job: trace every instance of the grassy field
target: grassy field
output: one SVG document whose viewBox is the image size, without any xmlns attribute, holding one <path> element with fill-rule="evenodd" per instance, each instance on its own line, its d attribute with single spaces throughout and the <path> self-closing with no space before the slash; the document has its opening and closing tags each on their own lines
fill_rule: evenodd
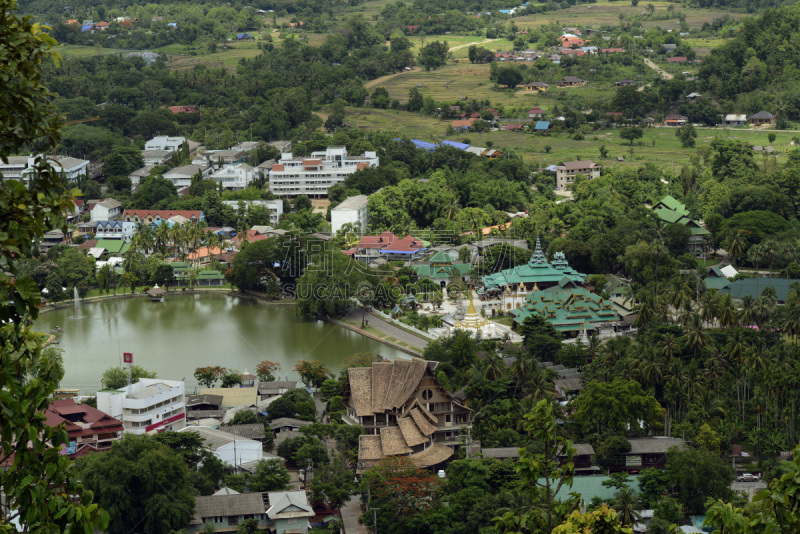
<svg viewBox="0 0 800 534">
<path fill-rule="evenodd" d="M 55 47 L 55 50 L 59 52 L 64 59 L 90 57 L 99 55 L 118 54 L 126 54 L 132 51 L 119 49 L 80 45 L 64 44 Z"/>
<path fill-rule="evenodd" d="M 629 143 L 619 137 L 619 128 L 587 133 L 583 141 L 576 141 L 565 133 L 544 136 L 518 132 L 495 131 L 482 133 L 465 132 L 446 137 L 451 140 L 467 142 L 476 146 L 487 146 L 490 142 L 494 148 L 515 153 L 528 162 L 544 167 L 567 160 L 591 159 L 607 167 L 620 166 L 639 166 L 649 161 L 659 166 L 677 168 L 689 162 L 689 157 L 697 151 L 681 147 L 673 129 L 664 127 L 646 128 L 644 137 L 633 145 L 633 156 Z M 348 108 L 347 122 L 362 129 L 390 131 L 402 136 L 436 142 L 445 139 L 445 132 L 449 121 L 401 111 L 359 108 Z M 736 139 L 756 145 L 768 145 L 768 131 L 744 129 L 698 128 L 697 147 L 708 145 L 717 137 Z M 796 132 L 776 132 L 777 137 L 774 145 L 780 158 L 791 149 L 789 143 Z M 599 149 L 604 144 L 608 152 L 608 159 L 600 159 Z M 617 161 L 618 156 L 622 156 L 625 161 Z"/>
</svg>

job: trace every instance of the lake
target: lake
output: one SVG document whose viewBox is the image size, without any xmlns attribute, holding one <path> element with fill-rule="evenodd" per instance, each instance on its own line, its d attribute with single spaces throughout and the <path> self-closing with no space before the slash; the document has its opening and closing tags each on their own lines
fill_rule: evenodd
<svg viewBox="0 0 800 534">
<path fill-rule="evenodd" d="M 263 306 L 252 300 L 228 295 L 208 294 L 188 295 L 178 293 L 166 295 L 163 302 L 152 302 L 146 298 L 111 300 L 82 305 L 82 319 L 72 319 L 72 307 L 42 314 L 35 324 L 35 330 L 50 333 L 57 325 L 64 330 L 56 335 L 64 352 L 65 377 L 60 384 L 65 388 L 79 388 L 82 394 L 90 394 L 100 389 L 101 375 L 107 368 L 122 365 L 123 352 L 133 352 L 135 364 L 156 373 L 159 378 L 185 380 L 187 392 L 192 392 L 199 386 L 193 376 L 195 368 L 215 365 L 255 374 L 256 365 L 263 360 L 278 362 L 281 366 L 276 374 L 278 379 L 298 379 L 293 367 L 298 359 L 320 360 L 337 373 L 344 358 L 359 352 L 378 351 L 387 359 L 410 358 L 403 352 L 341 327 L 319 321 L 307 322 L 297 319 L 294 306 Z"/>
</svg>

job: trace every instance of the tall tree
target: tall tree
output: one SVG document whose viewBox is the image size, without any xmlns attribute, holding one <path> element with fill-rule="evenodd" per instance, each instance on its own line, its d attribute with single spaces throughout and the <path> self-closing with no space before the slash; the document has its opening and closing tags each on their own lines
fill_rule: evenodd
<svg viewBox="0 0 800 534">
<path fill-rule="evenodd" d="M 2 394 L 3 416 L 0 432 L 0 492 L 4 497 L 2 523 L 6 526 L 16 520 L 26 532 L 104 531 L 108 518 L 92 501 L 92 492 L 84 490 L 70 460 L 60 452 L 68 437 L 65 429 L 48 426 L 42 413 L 64 372 L 55 360 L 42 357 L 42 338 L 30 328 L 37 316 L 41 298 L 38 286 L 30 276 L 18 275 L 22 261 L 32 256 L 34 245 L 51 228 L 67 230 L 64 215 L 74 208 L 72 197 L 79 191 L 70 191 L 47 161 L 37 157 L 33 168 L 34 178 L 28 188 L 19 180 L 5 180 L 0 190 L 0 300 L 4 304 L 0 310 L 0 388 Z M 59 116 L 53 103 L 54 96 L 42 82 L 42 64 L 60 57 L 50 49 L 57 42 L 29 18 L 16 15 L 16 0 L 0 0 L 0 78 L 3 88 L 0 92 L 0 160 L 7 162 L 8 156 L 20 153 L 25 146 L 41 140 L 45 151 L 51 151 L 58 141 Z M 25 380 L 32 370 L 36 370 L 34 379 Z"/>
</svg>

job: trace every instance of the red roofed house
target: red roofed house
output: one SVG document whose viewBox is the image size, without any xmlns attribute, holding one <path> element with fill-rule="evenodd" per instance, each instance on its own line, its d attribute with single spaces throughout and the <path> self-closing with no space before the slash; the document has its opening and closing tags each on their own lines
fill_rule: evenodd
<svg viewBox="0 0 800 534">
<path fill-rule="evenodd" d="M 346 251 L 345 254 L 349 255 L 360 261 L 368 263 L 383 257 L 388 260 L 405 260 L 416 259 L 421 256 L 426 249 L 421 241 L 411 236 L 400 238 L 391 232 L 386 231 L 378 235 L 370 236 L 362 236 L 359 242 L 354 249 Z"/>
<path fill-rule="evenodd" d="M 581 57 L 587 54 L 586 53 L 586 52 L 582 50 L 578 49 L 564 49 L 563 51 L 562 49 L 562 54 L 568 56 Z"/>
<path fill-rule="evenodd" d="M 122 422 L 97 409 L 85 404 L 76 404 L 74 399 L 53 400 L 44 413 L 47 425 L 51 427 L 55 427 L 63 424 L 68 434 L 69 445 L 65 449 L 64 453 L 74 458 L 93 452 L 110 450 L 112 443 L 121 438 L 124 429 Z"/>
<path fill-rule="evenodd" d="M 687 58 L 683 56 L 678 56 L 680 57 L 673 57 L 667 58 L 667 62 L 670 63 L 683 63 L 687 62 Z"/>
<path fill-rule="evenodd" d="M 576 37 L 571 37 L 563 36 L 560 38 L 562 42 L 562 47 L 567 48 L 578 48 L 584 46 L 585 42 L 583 39 Z"/>
<path fill-rule="evenodd" d="M 151 224 L 157 221 L 170 219 L 175 216 L 179 215 L 189 220 L 195 224 L 200 221 L 205 221 L 205 216 L 203 212 L 199 210 L 140 210 L 131 209 L 123 211 L 122 220 L 130 222 Z"/>
<path fill-rule="evenodd" d="M 418 30 L 419 26 L 413 25 L 407 25 L 406 28 L 409 33 L 412 34 L 416 32 Z"/>
<path fill-rule="evenodd" d="M 546 114 L 544 110 L 537 106 L 535 106 L 527 112 L 527 116 L 531 119 L 536 118 L 543 118 Z"/>
<path fill-rule="evenodd" d="M 202 116 L 202 112 L 199 110 L 198 106 L 169 106 L 168 109 L 174 114 L 184 113 L 191 114 L 197 114 L 198 116 Z"/>
<path fill-rule="evenodd" d="M 623 48 L 608 48 L 604 49 L 601 49 L 601 53 L 621 53 L 625 52 Z"/>
<path fill-rule="evenodd" d="M 682 126 L 686 124 L 687 118 L 684 116 L 677 114 L 670 114 L 665 119 L 665 126 L 673 126 L 677 127 Z"/>
<path fill-rule="evenodd" d="M 469 130 L 472 125 L 476 119 L 474 118 L 463 120 L 456 120 L 452 121 L 451 125 L 453 129 L 460 130 Z"/>
<path fill-rule="evenodd" d="M 504 129 L 507 131 L 511 131 L 520 130 L 523 128 L 523 124 L 519 123 L 508 123 L 504 125 Z"/>
</svg>

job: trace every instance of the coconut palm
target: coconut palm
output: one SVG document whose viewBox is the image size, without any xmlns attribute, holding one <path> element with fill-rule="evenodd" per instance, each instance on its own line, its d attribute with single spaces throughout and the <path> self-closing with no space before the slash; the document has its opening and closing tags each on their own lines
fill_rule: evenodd
<svg viewBox="0 0 800 534">
<path fill-rule="evenodd" d="M 754 266 L 756 270 L 756 294 L 758 294 L 759 272 L 759 268 L 763 261 L 765 256 L 762 244 L 757 244 L 750 247 L 748 254 L 748 259 Z"/>
<path fill-rule="evenodd" d="M 641 515 L 639 512 L 639 499 L 635 491 L 628 487 L 622 487 L 615 495 L 613 507 L 624 526 L 630 526 L 641 521 Z"/>
<path fill-rule="evenodd" d="M 755 299 L 750 295 L 745 295 L 742 299 L 741 304 L 741 308 L 738 313 L 738 318 L 739 324 L 746 326 L 754 324 L 756 321 Z"/>
<path fill-rule="evenodd" d="M 723 295 L 719 303 L 719 318 L 720 326 L 728 328 L 736 324 L 737 315 L 733 301 L 732 296 L 730 293 Z"/>
<path fill-rule="evenodd" d="M 696 358 L 700 350 L 710 341 L 710 337 L 703 326 L 703 321 L 700 315 L 694 313 L 691 318 L 685 335 L 681 339 L 687 347 L 692 350 L 695 358 Z"/>
<path fill-rule="evenodd" d="M 742 255 L 746 245 L 746 237 L 743 231 L 741 229 L 737 230 L 731 230 L 727 243 L 726 249 L 733 259 L 732 263 L 735 264 L 735 260 Z"/>
<path fill-rule="evenodd" d="M 661 356 L 667 360 L 667 361 L 671 361 L 680 350 L 680 346 L 675 338 L 672 334 L 666 334 L 663 339 L 659 344 L 661 351 Z"/>
<path fill-rule="evenodd" d="M 506 368 L 503 359 L 495 353 L 490 353 L 486 358 L 483 370 L 483 376 L 488 380 L 494 381 L 503 376 L 503 374 Z"/>
</svg>

